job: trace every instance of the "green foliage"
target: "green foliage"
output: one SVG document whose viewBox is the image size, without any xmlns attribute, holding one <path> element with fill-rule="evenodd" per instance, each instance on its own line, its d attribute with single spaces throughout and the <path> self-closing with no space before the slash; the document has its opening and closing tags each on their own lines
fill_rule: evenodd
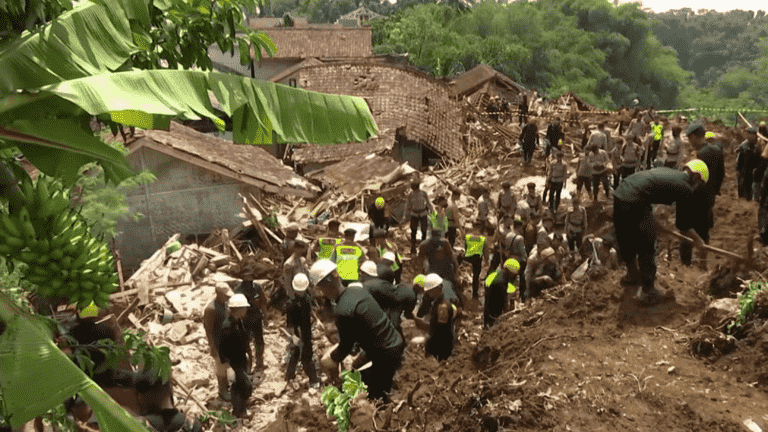
<svg viewBox="0 0 768 432">
<path fill-rule="evenodd" d="M 23 279 L 24 269 L 26 264 L 0 256 L 0 291 L 9 296 L 13 303 L 25 311 L 32 312 L 33 310 L 28 298 L 30 293 L 34 293 L 36 289 L 34 285 Z"/>
<path fill-rule="evenodd" d="M 80 430 L 77 426 L 74 421 L 70 419 L 67 415 L 65 404 L 60 404 L 45 414 L 43 416 L 44 421 L 51 425 L 54 431 L 65 432 L 77 432 Z"/>
<path fill-rule="evenodd" d="M 346 432 L 350 426 L 350 401 L 366 390 L 366 386 L 362 381 L 359 371 L 344 371 L 340 374 L 342 381 L 342 391 L 334 386 L 327 386 L 321 395 L 321 401 L 326 407 L 327 414 L 335 418 L 338 424 L 339 432 Z"/>
<path fill-rule="evenodd" d="M 206 424 L 213 419 L 219 426 L 232 426 L 237 422 L 237 418 L 233 416 L 230 412 L 222 409 L 215 410 L 210 410 L 202 414 L 198 415 L 198 419 L 201 423 Z"/>
<path fill-rule="evenodd" d="M 741 294 L 739 301 L 740 305 L 740 310 L 736 322 L 729 325 L 729 332 L 733 326 L 739 327 L 743 324 L 754 308 L 755 299 L 758 293 L 766 290 L 766 283 L 757 281 L 748 281 L 745 292 Z"/>
<path fill-rule="evenodd" d="M 0 0 L 0 45 L 9 40 L 19 37 L 23 31 L 28 30 L 33 31 L 38 29 L 41 25 L 59 15 L 73 8 L 73 4 L 72 0 Z"/>
<path fill-rule="evenodd" d="M 277 216 L 277 209 L 273 208 L 270 215 L 265 221 L 266 226 L 270 229 L 274 231 L 275 230 L 279 227 L 279 224 Z"/>
<path fill-rule="evenodd" d="M 117 226 L 120 220 L 129 218 L 136 222 L 142 217 L 141 213 L 131 211 L 127 204 L 127 192 L 135 187 L 156 181 L 156 177 L 147 169 L 122 181 L 116 185 L 106 181 L 103 168 L 94 162 L 81 167 L 80 175 L 72 190 L 74 208 L 80 208 L 81 214 L 87 222 L 92 236 L 109 240 L 118 235 Z M 107 140 L 106 142 L 127 156 L 128 150 L 121 142 Z"/>
<path fill-rule="evenodd" d="M 500 3 L 484 0 L 465 12 L 444 5 L 421 4 L 372 23 L 374 51 L 378 54 L 407 53 L 410 61 L 417 67 L 438 76 L 457 74 L 484 62 L 525 85 L 553 98 L 567 91 L 572 91 L 599 108 L 611 108 L 627 104 L 637 96 L 647 105 L 675 107 L 679 87 L 685 83 L 688 74 L 678 66 L 674 51 L 663 46 L 651 33 L 652 21 L 633 4 L 615 7 L 605 0 L 540 0 L 536 2 Z"/>
</svg>

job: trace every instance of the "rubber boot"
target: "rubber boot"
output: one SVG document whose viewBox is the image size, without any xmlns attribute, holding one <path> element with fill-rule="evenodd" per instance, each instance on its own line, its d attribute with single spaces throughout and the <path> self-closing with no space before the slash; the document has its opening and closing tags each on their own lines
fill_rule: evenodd
<svg viewBox="0 0 768 432">
<path fill-rule="evenodd" d="M 644 283 L 642 290 L 642 302 L 646 305 L 653 305 L 669 301 L 674 301 L 675 296 L 672 290 L 665 290 L 657 288 L 654 284 L 648 285 Z"/>
<path fill-rule="evenodd" d="M 224 378 L 217 377 L 219 393 L 220 398 L 225 401 L 231 401 L 231 395 L 229 391 L 229 382 L 227 376 L 223 377 Z"/>
<path fill-rule="evenodd" d="M 633 260 L 633 262 L 627 264 L 627 274 L 619 281 L 622 286 L 628 287 L 640 285 L 640 275 L 637 260 Z"/>
</svg>

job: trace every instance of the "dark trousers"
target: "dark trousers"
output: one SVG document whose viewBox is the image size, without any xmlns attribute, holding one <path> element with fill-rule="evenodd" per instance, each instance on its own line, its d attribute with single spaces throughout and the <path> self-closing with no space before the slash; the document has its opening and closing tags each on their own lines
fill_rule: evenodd
<svg viewBox="0 0 768 432">
<path fill-rule="evenodd" d="M 523 158 L 524 162 L 529 162 L 532 160 L 535 149 L 535 143 L 529 143 L 523 142 L 522 144 L 523 154 Z"/>
<path fill-rule="evenodd" d="M 739 198 L 745 198 L 749 201 L 751 201 L 753 197 L 753 170 L 746 169 L 741 172 L 737 172 L 738 190 L 738 194 Z"/>
<path fill-rule="evenodd" d="M 531 281 L 530 281 L 528 289 L 526 291 L 526 300 L 538 297 L 544 289 L 552 288 L 556 284 L 552 278 L 548 276 L 541 276 L 535 278 Z"/>
<path fill-rule="evenodd" d="M 592 182 L 591 177 L 583 176 L 577 176 L 576 181 L 576 192 L 579 194 L 583 185 L 586 188 L 587 192 L 591 197 L 592 193 Z"/>
<path fill-rule="evenodd" d="M 440 324 L 432 323 L 430 326 L 430 333 L 425 345 L 425 351 L 427 355 L 433 356 L 439 361 L 448 359 L 452 354 L 454 349 L 456 338 L 454 325 L 451 319 L 449 322 L 444 324 Z"/>
<path fill-rule="evenodd" d="M 457 228 L 455 227 L 449 227 L 447 231 L 446 236 L 452 248 L 454 246 L 456 238 L 457 232 Z"/>
<path fill-rule="evenodd" d="M 614 211 L 613 218 L 616 231 L 616 238 L 620 251 L 621 256 L 628 268 L 638 267 L 644 291 L 653 289 L 657 270 L 655 259 L 656 227 L 655 219 L 652 213 L 652 208 L 650 204 L 641 204 L 627 203 L 614 197 Z"/>
<path fill-rule="evenodd" d="M 478 296 L 479 283 L 482 269 L 482 265 L 483 255 L 472 255 L 474 256 L 466 257 L 462 256 L 458 257 L 459 263 L 460 264 L 465 261 L 471 263 L 472 267 L 473 274 L 472 285 L 472 292 L 473 298 L 477 298 Z"/>
<path fill-rule="evenodd" d="M 619 169 L 619 175 L 621 180 L 625 179 L 626 178 L 634 173 L 636 169 L 635 167 L 631 167 L 621 166 Z"/>
<path fill-rule="evenodd" d="M 654 140 L 650 145 L 650 147 L 648 151 L 647 159 L 646 164 L 647 162 L 647 167 L 648 169 L 652 168 L 654 162 L 657 156 L 659 147 L 660 145 L 660 141 L 661 140 L 657 141 Z"/>
<path fill-rule="evenodd" d="M 506 307 L 508 294 L 507 295 L 506 287 L 496 285 L 489 286 L 491 287 L 486 286 L 483 319 L 483 327 L 486 328 L 492 326 L 503 312 L 505 307 Z"/>
<path fill-rule="evenodd" d="M 556 211 L 559 207 L 561 196 L 562 189 L 563 185 L 563 182 L 550 182 L 549 198 L 550 210 Z"/>
<path fill-rule="evenodd" d="M 520 286 L 518 288 L 518 292 L 523 292 L 526 287 L 526 280 L 524 275 L 527 263 L 526 261 L 519 258 L 514 259 L 517 259 L 520 266 L 520 269 L 518 273 Z M 497 269 L 501 262 L 501 257 L 499 253 L 494 253 L 491 259 L 489 268 L 488 273 Z"/>
<path fill-rule="evenodd" d="M 380 355 L 372 356 L 368 356 L 372 361 L 371 367 L 361 371 L 361 378 L 368 388 L 368 395 L 369 399 L 387 398 L 387 395 L 391 389 L 394 376 L 401 364 L 404 345 L 387 350 Z"/>
<path fill-rule="evenodd" d="M 761 196 L 762 190 L 762 182 L 765 176 L 765 172 L 768 167 L 768 161 L 760 157 L 757 166 L 753 171 L 752 179 L 753 183 L 753 198 L 755 201 L 759 201 Z"/>
<path fill-rule="evenodd" d="M 263 318 L 261 310 L 257 307 L 249 307 L 247 314 L 243 321 L 245 327 L 248 331 L 252 340 L 254 341 L 255 353 L 256 358 L 262 360 L 265 345 L 263 327 Z"/>
<path fill-rule="evenodd" d="M 597 200 L 599 189 L 601 183 L 606 196 L 606 198 L 609 198 L 610 190 L 610 185 L 608 177 L 608 170 L 600 174 L 594 174 L 592 177 L 593 196 L 594 200 Z"/>
<path fill-rule="evenodd" d="M 233 367 L 235 374 L 235 381 L 232 385 L 231 390 L 231 398 L 233 409 L 232 414 L 237 417 L 241 417 L 245 416 L 247 407 L 247 402 L 252 393 L 252 385 L 250 380 L 245 371 L 245 367 L 239 368 Z"/>
<path fill-rule="evenodd" d="M 411 216 L 410 218 L 411 240 L 412 244 L 416 242 L 416 233 L 419 228 L 421 230 L 421 234 L 422 240 L 426 240 L 427 236 L 428 219 L 426 215 L 424 216 Z"/>
<path fill-rule="evenodd" d="M 299 345 L 295 345 L 291 344 L 288 349 L 289 351 L 286 374 L 286 380 L 290 380 L 295 377 L 297 364 L 301 359 L 302 367 L 308 378 L 311 385 L 319 382 L 313 358 L 312 341 L 310 336 L 300 341 Z"/>
<path fill-rule="evenodd" d="M 548 137 L 548 142 L 550 143 L 546 145 L 544 152 L 544 157 L 545 159 L 549 156 L 550 152 L 557 153 L 552 149 L 556 150 L 560 150 L 557 142 L 555 142 L 556 140 L 553 141 L 553 139 Z"/>
<path fill-rule="evenodd" d="M 583 233 L 580 232 L 576 233 L 569 232 L 567 235 L 568 247 L 571 252 L 575 252 L 577 247 L 579 251 L 582 255 L 584 254 L 583 247 Z"/>
</svg>

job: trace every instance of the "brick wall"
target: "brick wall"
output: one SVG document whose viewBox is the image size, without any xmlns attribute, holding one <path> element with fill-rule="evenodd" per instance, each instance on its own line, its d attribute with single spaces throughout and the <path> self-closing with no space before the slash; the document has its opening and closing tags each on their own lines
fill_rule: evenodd
<svg viewBox="0 0 768 432">
<path fill-rule="evenodd" d="M 405 134 L 407 139 L 418 142 L 432 149 L 437 153 L 452 159 L 460 159 L 464 154 L 459 135 L 460 111 L 458 103 L 450 98 L 450 91 L 447 86 L 429 79 L 426 75 L 392 66 L 372 64 L 353 64 L 347 63 L 312 66 L 301 69 L 299 76 L 299 86 L 307 90 L 364 97 L 367 100 L 380 131 L 386 129 L 393 131 L 399 127 L 406 126 Z"/>
</svg>

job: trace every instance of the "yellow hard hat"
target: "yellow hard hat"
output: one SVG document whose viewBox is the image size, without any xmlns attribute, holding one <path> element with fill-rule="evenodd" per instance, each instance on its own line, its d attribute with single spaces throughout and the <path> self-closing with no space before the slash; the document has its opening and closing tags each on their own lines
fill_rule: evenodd
<svg viewBox="0 0 768 432">
<path fill-rule="evenodd" d="M 425 275 L 423 274 L 418 274 L 414 279 L 413 284 L 416 285 L 423 287 L 424 287 L 425 283 Z"/>
<path fill-rule="evenodd" d="M 385 203 L 385 199 L 383 197 L 379 197 L 375 200 L 375 204 L 378 209 L 380 209 L 384 207 Z"/>
<path fill-rule="evenodd" d="M 520 269 L 520 265 L 518 261 L 515 259 L 511 258 L 507 260 L 506 260 L 504 264 L 504 268 L 516 274 L 518 273 Z"/>
<path fill-rule="evenodd" d="M 705 137 L 706 139 L 715 138 L 715 133 L 711 131 L 705 133 Z"/>
<path fill-rule="evenodd" d="M 694 159 L 687 163 L 685 166 L 691 170 L 691 172 L 698 173 L 704 181 L 706 183 L 709 177 L 709 171 L 707 166 L 704 161 L 698 159 Z"/>
<path fill-rule="evenodd" d="M 80 311 L 79 316 L 81 318 L 85 318 L 96 317 L 98 316 L 99 308 L 94 304 L 96 303 L 92 302 L 89 305 Z"/>
</svg>

